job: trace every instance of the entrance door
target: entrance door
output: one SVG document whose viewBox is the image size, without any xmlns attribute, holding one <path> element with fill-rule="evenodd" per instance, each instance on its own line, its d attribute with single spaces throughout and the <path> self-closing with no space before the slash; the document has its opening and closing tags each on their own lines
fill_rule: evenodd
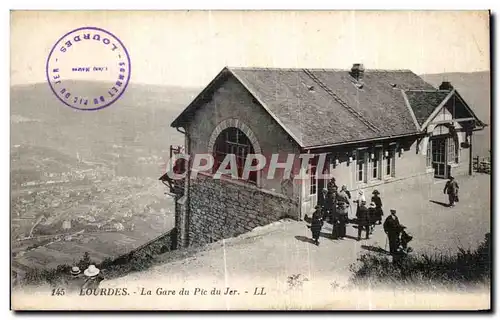
<svg viewBox="0 0 500 320">
<path fill-rule="evenodd" d="M 316 168 L 317 168 L 317 158 L 310 159 L 310 162 L 307 174 L 310 176 L 303 180 L 302 185 L 303 186 L 302 193 L 302 210 L 301 215 L 303 218 L 306 214 L 309 215 L 313 212 L 315 207 L 317 203 L 318 191 L 318 176 Z"/>
<path fill-rule="evenodd" d="M 434 169 L 435 177 L 438 178 L 447 178 L 447 167 L 446 138 L 437 138 L 432 140 L 432 164 Z"/>
</svg>

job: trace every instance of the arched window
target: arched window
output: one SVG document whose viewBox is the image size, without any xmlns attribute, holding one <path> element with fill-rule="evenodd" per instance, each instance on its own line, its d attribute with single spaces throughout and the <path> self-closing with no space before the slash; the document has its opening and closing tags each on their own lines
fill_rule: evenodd
<svg viewBox="0 0 500 320">
<path fill-rule="evenodd" d="M 238 177 L 242 179 L 243 168 L 248 154 L 255 154 L 254 149 L 248 137 L 240 130 L 234 127 L 230 127 L 223 130 L 218 136 L 214 145 L 214 158 L 215 162 L 214 169 L 214 173 L 218 170 L 220 165 L 223 161 L 227 154 L 234 154 L 236 159 L 237 165 Z M 248 181 L 255 183 L 257 182 L 257 175 L 255 171 L 251 171 L 249 175 Z"/>
</svg>

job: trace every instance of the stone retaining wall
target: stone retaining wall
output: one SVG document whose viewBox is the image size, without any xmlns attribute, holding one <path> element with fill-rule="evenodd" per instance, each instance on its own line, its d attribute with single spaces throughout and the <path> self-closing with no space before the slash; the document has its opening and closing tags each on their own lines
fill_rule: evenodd
<svg viewBox="0 0 500 320">
<path fill-rule="evenodd" d="M 214 179 L 209 176 L 200 175 L 195 179 L 191 180 L 189 195 L 189 225 L 188 229 L 189 239 L 189 246 L 200 245 L 236 236 L 249 231 L 258 226 L 262 226 L 286 217 L 298 219 L 299 215 L 299 205 L 297 200 L 290 199 L 285 196 L 260 189 L 255 186 L 243 182 Z"/>
</svg>

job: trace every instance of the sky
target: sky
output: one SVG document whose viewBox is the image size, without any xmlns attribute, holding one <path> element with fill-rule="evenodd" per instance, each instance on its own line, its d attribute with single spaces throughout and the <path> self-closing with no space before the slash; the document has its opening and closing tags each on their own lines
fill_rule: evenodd
<svg viewBox="0 0 500 320">
<path fill-rule="evenodd" d="M 136 83 L 190 87 L 203 87 L 225 66 L 242 67 L 324 68 L 349 69 L 353 63 L 363 63 L 366 69 L 410 69 L 418 74 L 453 72 L 469 72 L 489 70 L 490 59 L 489 36 L 489 16 L 487 11 L 234 11 L 13 11 L 11 15 L 11 85 L 45 82 L 45 62 L 52 47 L 60 37 L 71 30 L 84 26 L 102 27 L 120 38 L 130 54 L 132 69 L 131 83 Z"/>
</svg>

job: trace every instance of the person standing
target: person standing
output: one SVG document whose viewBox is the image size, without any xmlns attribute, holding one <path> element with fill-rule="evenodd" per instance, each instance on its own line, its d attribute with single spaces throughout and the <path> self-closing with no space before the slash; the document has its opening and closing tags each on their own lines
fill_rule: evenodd
<svg viewBox="0 0 500 320">
<path fill-rule="evenodd" d="M 338 188 L 336 184 L 336 180 L 333 176 L 329 182 L 328 181 L 327 188 L 328 192 L 333 193 L 334 189 L 337 189 Z"/>
<path fill-rule="evenodd" d="M 322 206 L 322 207 L 326 208 L 326 204 L 327 196 L 328 191 L 327 188 L 323 188 L 321 192 L 321 193 L 318 194 L 318 205 Z"/>
<path fill-rule="evenodd" d="M 337 198 L 337 203 L 343 203 L 349 205 L 350 195 L 349 191 L 347 190 L 345 186 L 342 186 L 341 191 L 338 193 Z"/>
<path fill-rule="evenodd" d="M 320 206 L 316 206 L 315 209 L 316 209 L 313 214 L 312 217 L 311 225 L 310 227 L 312 234 L 313 243 L 318 246 L 319 244 L 319 239 L 323 223 L 321 208 Z"/>
<path fill-rule="evenodd" d="M 371 202 L 368 208 L 368 214 L 369 226 L 370 234 L 374 234 L 373 233 L 375 226 L 375 225 L 378 220 L 376 204 L 373 202 Z"/>
<path fill-rule="evenodd" d="M 346 185 L 342 185 L 341 190 L 341 192 L 346 194 L 349 201 L 351 198 L 351 193 L 347 189 Z"/>
<path fill-rule="evenodd" d="M 350 197 L 350 194 L 345 185 L 344 185 L 338 193 L 336 198 L 338 214 L 337 215 L 338 224 L 337 229 L 337 234 L 340 239 L 343 239 L 346 235 L 346 225 L 348 222 L 348 210 L 350 205 L 349 201 Z"/>
<path fill-rule="evenodd" d="M 321 193 L 319 193 L 318 198 L 318 205 L 322 207 L 322 214 L 323 220 L 326 220 L 327 216 L 328 217 L 330 209 L 328 208 L 330 207 L 329 202 L 328 193 L 327 188 L 323 188 Z"/>
<path fill-rule="evenodd" d="M 366 233 L 366 239 L 369 239 L 370 230 L 369 223 L 369 212 L 367 207 L 366 206 L 366 201 L 361 201 L 361 202 L 358 207 L 357 211 L 358 231 L 358 236 L 357 240 L 359 241 L 361 240 L 361 236 L 363 229 Z"/>
<path fill-rule="evenodd" d="M 337 228 L 337 232 L 338 238 L 342 240 L 346 235 L 346 225 L 348 221 L 348 204 L 344 202 L 339 202 L 338 207 L 337 220 L 338 218 Z"/>
<path fill-rule="evenodd" d="M 443 193 L 448 194 L 449 203 L 449 207 L 454 207 L 455 203 L 458 199 L 458 192 L 459 188 L 458 184 L 454 178 L 453 176 L 450 176 L 444 188 Z"/>
<path fill-rule="evenodd" d="M 366 199 L 364 193 L 364 191 L 363 190 L 359 190 L 358 193 L 358 198 L 352 202 L 358 203 L 357 204 L 358 209 L 360 205 L 363 200 L 366 204 Z"/>
<path fill-rule="evenodd" d="M 329 221 L 333 224 L 335 223 L 335 218 L 337 215 L 336 211 L 337 207 L 337 198 L 338 194 L 336 185 L 330 190 L 328 190 L 327 197 L 328 213 L 328 217 Z"/>
<path fill-rule="evenodd" d="M 399 237 L 402 227 L 396 214 L 396 210 L 391 208 L 390 213 L 391 213 L 386 219 L 383 225 L 385 233 L 387 234 L 391 254 L 396 254 L 398 250 L 399 244 Z"/>
<path fill-rule="evenodd" d="M 372 199 L 371 197 L 371 202 L 375 204 L 375 213 L 374 218 L 375 216 L 375 221 L 379 224 L 383 223 L 382 222 L 383 215 L 382 202 L 382 201 L 379 195 L 380 195 L 380 192 L 379 191 L 375 189 L 372 194 L 373 194 Z"/>
</svg>

